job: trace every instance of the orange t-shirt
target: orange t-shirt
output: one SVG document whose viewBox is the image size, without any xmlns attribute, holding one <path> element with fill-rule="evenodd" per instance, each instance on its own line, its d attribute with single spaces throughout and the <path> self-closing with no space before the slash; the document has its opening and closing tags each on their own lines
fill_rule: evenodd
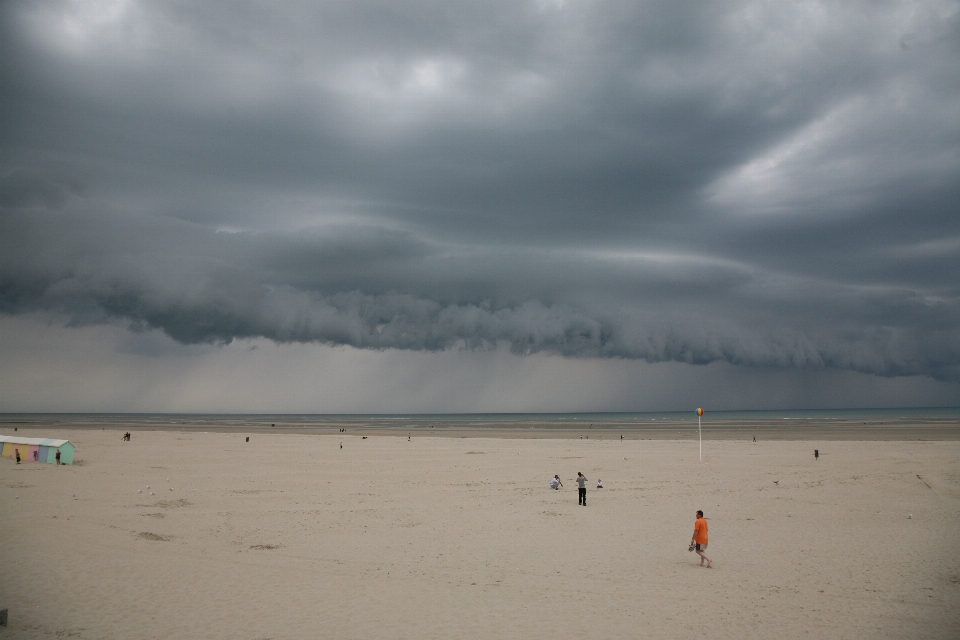
<svg viewBox="0 0 960 640">
<path fill-rule="evenodd" d="M 695 531 L 694 540 L 696 544 L 708 544 L 708 526 L 705 518 L 697 518 L 695 525 Z"/>
</svg>

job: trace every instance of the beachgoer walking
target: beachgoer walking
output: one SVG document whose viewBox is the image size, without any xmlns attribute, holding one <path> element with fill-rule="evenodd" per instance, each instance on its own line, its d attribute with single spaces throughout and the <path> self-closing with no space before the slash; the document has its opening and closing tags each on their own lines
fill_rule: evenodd
<svg viewBox="0 0 960 640">
<path fill-rule="evenodd" d="M 57 466 L 61 464 L 61 451 L 57 450 L 55 456 Z"/>
<path fill-rule="evenodd" d="M 815 449 L 815 460 L 818 460 L 819 458 L 819 450 L 817 449 Z"/>
<path fill-rule="evenodd" d="M 557 490 L 563 486 L 558 474 L 556 475 L 550 480 L 550 488 Z"/>
<path fill-rule="evenodd" d="M 700 566 L 704 566 L 704 560 L 706 560 L 706 567 L 711 569 L 712 560 L 706 556 L 706 551 L 708 543 L 708 526 L 702 510 L 696 512 L 696 520 L 694 529 L 690 544 L 701 558 Z"/>
<path fill-rule="evenodd" d="M 15 450 L 16 464 L 20 464 L 21 460 L 19 449 L 20 448 L 15 448 Z"/>
<path fill-rule="evenodd" d="M 586 506 L 586 486 L 587 478 L 580 472 L 578 472 L 577 482 L 579 486 L 578 489 L 578 505 Z"/>
</svg>

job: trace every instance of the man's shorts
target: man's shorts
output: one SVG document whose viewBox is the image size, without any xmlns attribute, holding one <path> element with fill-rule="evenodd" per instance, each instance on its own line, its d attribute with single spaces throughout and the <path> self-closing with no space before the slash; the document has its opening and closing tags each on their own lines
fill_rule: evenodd
<svg viewBox="0 0 960 640">
<path fill-rule="evenodd" d="M 705 552 L 707 548 L 707 543 L 701 544 L 699 544 L 699 543 L 695 545 L 695 550 L 699 552 Z"/>
</svg>

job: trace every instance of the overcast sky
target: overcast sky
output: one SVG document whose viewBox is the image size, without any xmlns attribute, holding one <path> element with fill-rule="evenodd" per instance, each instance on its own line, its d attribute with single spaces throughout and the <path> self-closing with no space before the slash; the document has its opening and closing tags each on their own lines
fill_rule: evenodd
<svg viewBox="0 0 960 640">
<path fill-rule="evenodd" d="M 478 2 L 348 2 L 266 3 L 4 2 L 0 12 L 0 411 L 271 411 L 354 412 L 666 410 L 708 405 L 728 409 L 960 405 L 960 9 L 957 2 Z"/>
</svg>

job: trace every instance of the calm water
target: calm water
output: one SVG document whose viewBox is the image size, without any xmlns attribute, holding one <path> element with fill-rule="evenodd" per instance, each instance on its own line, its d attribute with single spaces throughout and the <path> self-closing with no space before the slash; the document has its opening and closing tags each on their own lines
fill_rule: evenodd
<svg viewBox="0 0 960 640">
<path fill-rule="evenodd" d="M 680 412 L 589 413 L 486 413 L 464 414 L 178 414 L 0 414 L 0 423 L 8 425 L 38 423 L 54 424 L 123 422 L 129 424 L 153 425 L 176 424 L 185 422 L 193 424 L 249 424 L 282 423 L 285 427 L 314 426 L 329 422 L 348 421 L 369 421 L 382 426 L 404 426 L 430 422 L 459 423 L 475 427 L 493 423 L 502 429 L 510 424 L 551 423 L 554 427 L 568 424 L 572 427 L 590 423 L 601 428 L 606 424 L 613 426 L 628 423 L 653 425 L 658 422 L 696 422 L 695 410 Z M 704 422 L 748 421 L 757 420 L 769 421 L 782 420 L 786 424 L 792 421 L 825 421 L 960 420 L 960 407 L 947 408 L 853 409 L 771 411 L 705 411 Z"/>
</svg>

